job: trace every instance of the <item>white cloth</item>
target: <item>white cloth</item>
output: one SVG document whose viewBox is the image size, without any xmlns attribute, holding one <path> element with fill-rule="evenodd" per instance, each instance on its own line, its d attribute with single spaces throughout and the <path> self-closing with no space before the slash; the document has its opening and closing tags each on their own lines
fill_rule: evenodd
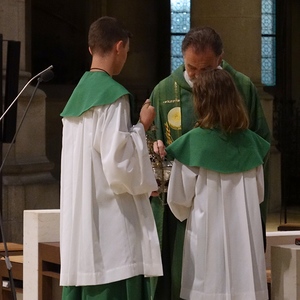
<svg viewBox="0 0 300 300">
<path fill-rule="evenodd" d="M 129 102 L 127 96 L 123 96 L 113 104 L 92 108 L 78 117 L 63 118 L 63 131 L 61 181 L 61 227 L 60 231 L 61 251 L 61 265 L 60 284 L 64 286 L 77 285 L 81 286 L 102 284 L 121 280 L 141 274 L 148 276 L 157 276 L 162 275 L 162 270 L 160 250 L 156 227 L 149 199 L 150 193 L 158 188 L 152 170 L 148 153 L 143 125 L 139 124 L 131 127 L 129 116 Z"/>
<path fill-rule="evenodd" d="M 170 208 L 176 217 L 182 221 L 187 218 L 186 230 L 184 244 L 181 298 L 195 300 L 264 300 L 268 299 L 265 261 L 259 204 L 263 199 L 264 194 L 263 177 L 263 170 L 262 166 L 243 173 L 223 174 L 202 168 L 185 166 L 175 159 L 172 169 L 168 191 L 168 201 Z"/>
</svg>

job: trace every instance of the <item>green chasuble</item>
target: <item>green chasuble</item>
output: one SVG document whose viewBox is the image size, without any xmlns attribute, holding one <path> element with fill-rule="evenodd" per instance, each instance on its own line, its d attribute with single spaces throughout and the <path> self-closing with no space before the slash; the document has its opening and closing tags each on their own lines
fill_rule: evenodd
<svg viewBox="0 0 300 300">
<path fill-rule="evenodd" d="M 162 140 L 167 147 L 169 145 L 180 136 L 193 128 L 196 122 L 196 117 L 193 106 L 192 89 L 186 81 L 183 75 L 184 69 L 184 65 L 182 65 L 169 76 L 160 82 L 154 89 L 150 97 L 152 103 L 156 110 L 155 124 L 157 129 L 156 132 L 156 138 Z M 244 101 L 248 112 L 250 123 L 249 129 L 253 131 L 269 142 L 271 141 L 271 136 L 257 92 L 256 88 L 249 78 L 243 74 L 234 70 L 226 61 L 222 61 L 222 68 L 228 72 L 232 77 Z"/>
<path fill-rule="evenodd" d="M 63 111 L 61 114 L 62 117 L 74 117 L 79 116 L 86 111 L 93 107 L 111 104 L 113 103 L 122 96 L 128 94 L 131 103 L 131 109 L 133 106 L 133 100 L 131 95 L 122 85 L 117 82 L 105 72 L 85 72 L 78 84 L 74 90 Z"/>
<path fill-rule="evenodd" d="M 165 146 L 169 146 L 182 135 L 194 128 L 196 121 L 196 117 L 193 106 L 192 89 L 186 81 L 184 77 L 184 65 L 180 65 L 172 74 L 161 81 L 154 89 L 150 97 L 151 102 L 156 110 L 155 127 L 156 125 L 156 137 L 152 133 L 148 133 L 153 139 L 162 140 Z M 152 281 L 153 287 L 156 291 L 154 300 L 177 300 L 181 298 L 179 296 L 181 283 L 181 270 L 183 242 L 185 227 L 185 222 L 179 222 L 173 215 L 167 205 L 162 205 L 161 199 L 157 197 L 151 197 L 151 203 L 156 222 L 157 227 L 162 249 L 164 272 L 164 276 Z M 249 129 L 257 134 L 267 141 L 271 142 L 271 136 L 256 89 L 250 78 L 232 68 L 226 61 L 222 61 L 221 67 L 227 71 L 232 77 L 241 95 L 245 102 L 245 106 L 248 112 L 250 123 Z M 265 176 L 265 200 L 261 205 L 261 212 L 264 223 L 266 218 L 268 193 L 268 171 L 266 170 L 267 162 L 267 155 L 264 162 Z M 171 160 L 171 156 L 167 156 L 167 160 Z"/>
<path fill-rule="evenodd" d="M 106 284 L 90 286 L 75 286 L 63 287 L 62 300 L 128 300 L 152 300 L 150 293 L 150 287 L 149 278 L 145 278 L 141 275 L 142 276 L 136 276 L 128 279 L 110 283 Z"/>
<path fill-rule="evenodd" d="M 270 144 L 252 131 L 248 130 L 239 131 L 231 134 L 226 134 L 216 129 L 203 129 L 198 127 L 191 130 L 172 143 L 166 150 L 171 157 L 175 158 L 182 163 L 188 166 L 195 167 L 200 167 L 222 173 L 228 173 L 245 172 L 263 164 L 263 161 L 270 148 Z"/>
</svg>

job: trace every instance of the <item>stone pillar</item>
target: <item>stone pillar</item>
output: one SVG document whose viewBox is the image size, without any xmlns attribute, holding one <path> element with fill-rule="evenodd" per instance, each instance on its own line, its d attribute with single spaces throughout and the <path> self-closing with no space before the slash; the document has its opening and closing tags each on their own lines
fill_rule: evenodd
<svg viewBox="0 0 300 300">
<path fill-rule="evenodd" d="M 7 241 L 23 242 L 23 209 L 54 208 L 59 208 L 59 185 L 53 178 L 50 172 L 53 168 L 53 164 L 49 162 L 46 156 L 45 141 L 45 107 L 46 95 L 42 90 L 38 89 L 23 122 L 14 144 L 5 163 L 3 170 L 3 212 L 4 230 Z M 30 1 L 20 0 L 2 0 L 0 4 L 0 32 L 5 40 L 16 40 L 21 42 L 20 74 L 19 83 L 19 91 L 23 88 L 31 76 L 30 72 L 26 72 L 26 55 L 31 55 L 26 53 L 26 38 L 25 5 L 30 5 Z M 17 103 L 17 129 L 24 114 L 25 110 L 34 90 L 34 85 L 29 85 L 21 95 Z M 5 157 L 10 144 L 3 144 L 3 157 Z M 4 56 L 4 67 L 6 66 L 5 55 Z"/>
<path fill-rule="evenodd" d="M 0 5 L 0 33 L 3 34 L 3 38 L 7 40 L 12 40 L 21 41 L 21 55 L 20 66 L 21 70 L 25 70 L 25 4 L 26 0 L 1 0 Z"/>
<path fill-rule="evenodd" d="M 223 41 L 224 51 L 224 59 L 230 63 L 235 69 L 243 73 L 251 78 L 252 82 L 256 85 L 270 130 L 273 131 L 273 97 L 263 91 L 263 86 L 261 83 L 261 0 L 255 0 L 251 1 L 243 0 L 239 1 L 233 0 L 224 1 L 220 0 L 214 1 L 192 1 L 191 10 L 191 27 L 198 26 L 211 26 L 219 33 Z M 279 211 L 281 204 L 281 197 L 280 154 L 275 145 L 275 141 L 273 141 L 271 147 L 271 151 L 269 163 L 270 169 L 270 190 L 269 211 Z"/>
<path fill-rule="evenodd" d="M 244 0 L 239 1 L 233 0 L 224 1 L 220 0 L 215 1 L 192 1 L 191 10 L 191 26 L 211 26 L 219 33 L 223 41 L 224 49 L 224 59 L 228 61 L 233 67 L 250 77 L 254 83 L 260 83 L 261 57 L 261 0 L 248 1 Z"/>
</svg>

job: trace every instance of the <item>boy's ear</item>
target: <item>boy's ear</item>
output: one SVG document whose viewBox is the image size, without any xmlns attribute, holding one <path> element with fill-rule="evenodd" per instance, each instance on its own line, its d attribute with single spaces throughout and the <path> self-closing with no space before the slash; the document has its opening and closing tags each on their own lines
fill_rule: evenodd
<svg viewBox="0 0 300 300">
<path fill-rule="evenodd" d="M 88 47 L 89 52 L 92 56 L 92 51 L 90 47 Z"/>
<path fill-rule="evenodd" d="M 120 51 L 121 47 L 124 48 L 124 45 L 122 40 L 119 41 L 115 44 L 115 48 L 118 54 Z"/>
</svg>

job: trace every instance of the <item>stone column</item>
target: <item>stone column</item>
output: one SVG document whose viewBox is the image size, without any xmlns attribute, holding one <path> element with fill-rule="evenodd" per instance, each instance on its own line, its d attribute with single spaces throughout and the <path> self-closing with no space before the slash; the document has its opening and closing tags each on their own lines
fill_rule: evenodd
<svg viewBox="0 0 300 300">
<path fill-rule="evenodd" d="M 38 89 L 23 122 L 14 144 L 5 163 L 3 170 L 3 212 L 4 230 L 7 241 L 23 242 L 23 209 L 59 208 L 59 185 L 53 178 L 50 172 L 54 165 L 46 158 L 45 139 L 45 106 L 46 94 L 40 89 Z M 2 0 L 0 4 L 0 32 L 5 40 L 16 40 L 21 42 L 20 74 L 19 83 L 19 90 L 21 90 L 31 77 L 30 73 L 26 71 L 26 56 L 31 54 L 26 53 L 26 38 L 25 5 L 30 5 L 30 1 L 20 0 Z M 25 110 L 34 90 L 34 85 L 29 85 L 21 95 L 17 103 L 17 129 L 24 114 Z M 10 144 L 3 144 L 3 157 L 5 157 Z M 3 66 L 6 66 L 5 60 Z"/>
<path fill-rule="evenodd" d="M 233 0 L 224 1 L 220 0 L 214 1 L 192 1 L 191 10 L 191 26 L 211 26 L 219 33 L 223 41 L 224 51 L 224 59 L 230 63 L 235 69 L 250 77 L 253 82 L 257 87 L 268 124 L 271 131 L 273 130 L 273 97 L 263 91 L 263 86 L 261 82 L 261 0 L 255 0 L 251 1 L 243 0 L 239 1 Z M 276 149 L 274 140 L 271 147 L 271 153 L 269 162 L 270 166 L 270 190 L 269 211 L 276 211 L 280 210 L 281 202 L 280 152 Z"/>
</svg>

